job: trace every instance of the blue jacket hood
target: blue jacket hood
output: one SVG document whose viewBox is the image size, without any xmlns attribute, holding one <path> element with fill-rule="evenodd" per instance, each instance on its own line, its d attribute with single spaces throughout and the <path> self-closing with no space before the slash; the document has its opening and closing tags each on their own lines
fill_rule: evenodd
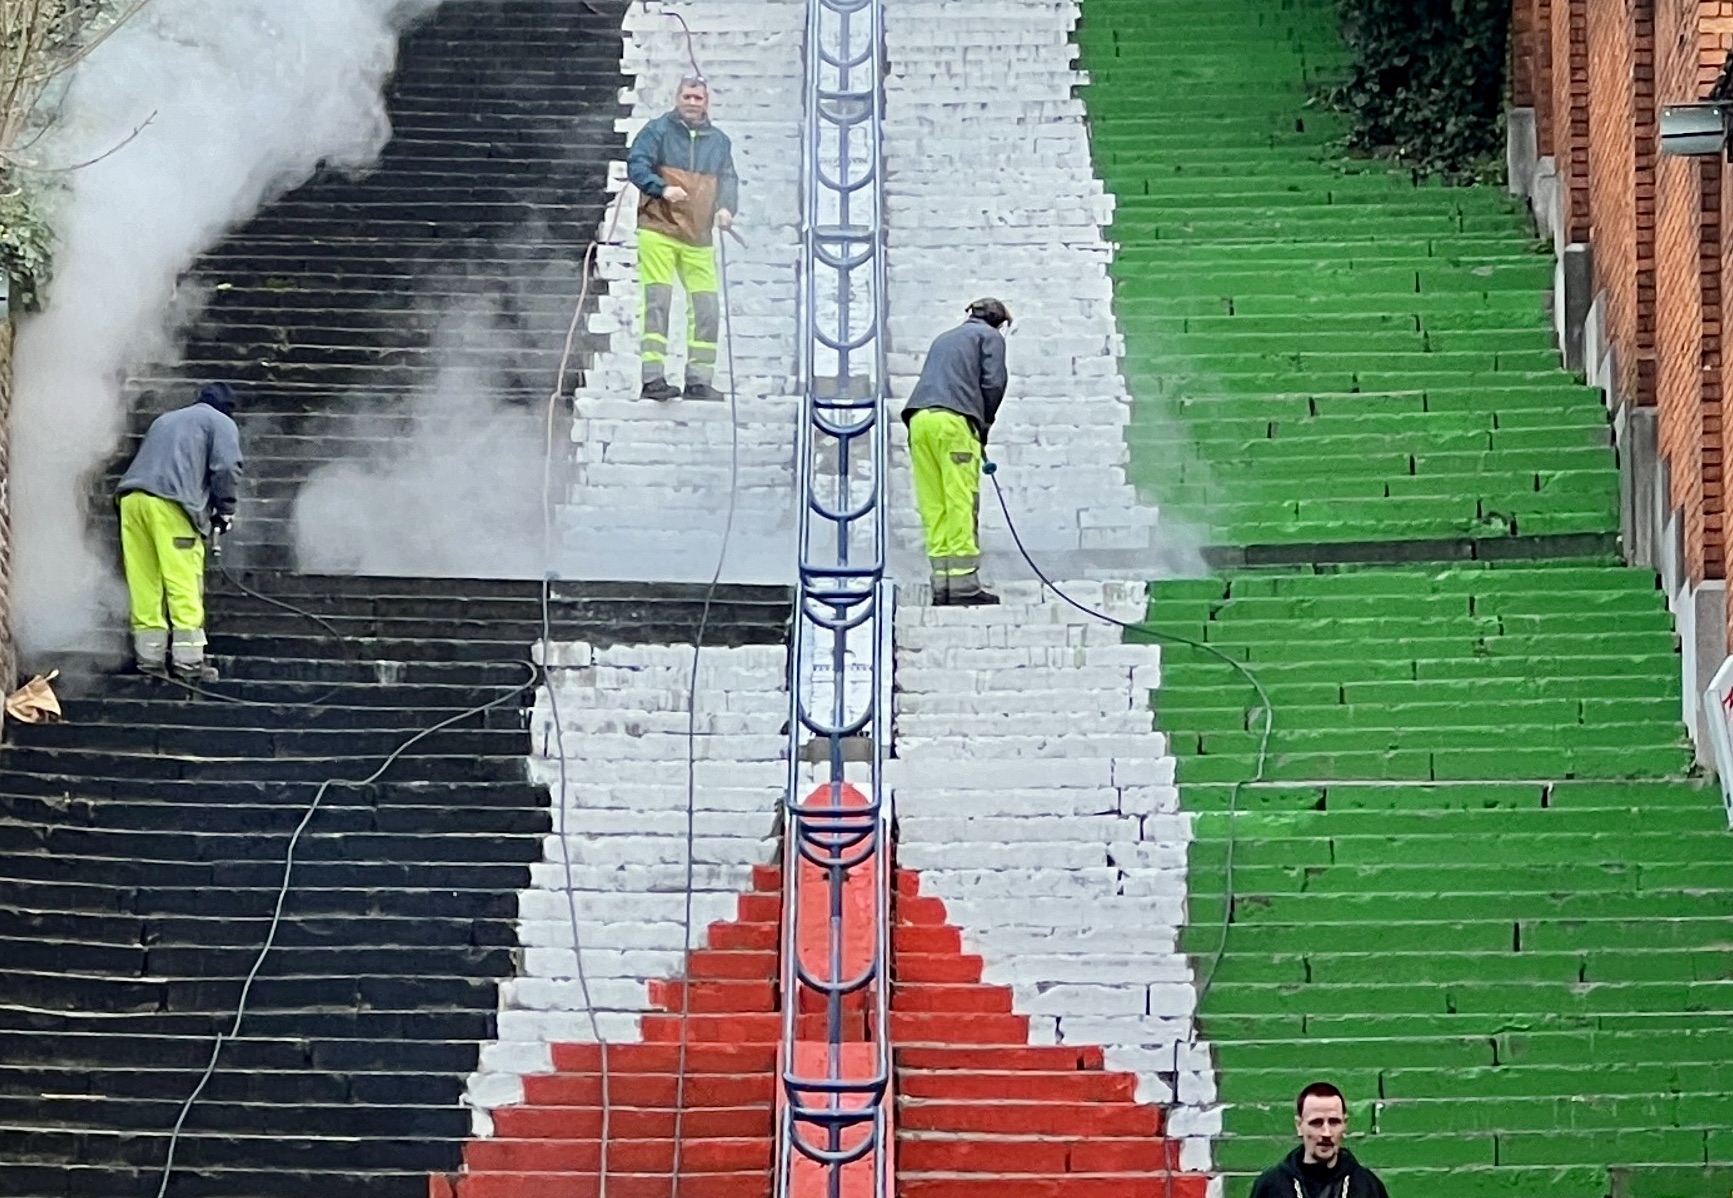
<svg viewBox="0 0 1733 1198">
<path fill-rule="evenodd" d="M 198 403 L 210 406 L 226 415 L 233 415 L 238 398 L 233 388 L 228 383 L 216 382 L 208 384 L 201 389 L 197 398 Z"/>
</svg>

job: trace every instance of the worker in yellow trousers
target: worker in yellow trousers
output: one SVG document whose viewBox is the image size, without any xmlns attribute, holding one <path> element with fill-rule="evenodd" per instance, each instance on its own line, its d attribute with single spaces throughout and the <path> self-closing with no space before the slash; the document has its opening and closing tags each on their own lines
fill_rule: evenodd
<svg viewBox="0 0 1733 1198">
<path fill-rule="evenodd" d="M 995 605 L 1000 598 L 981 587 L 978 531 L 980 478 L 985 444 L 1008 387 L 1004 334 L 1013 319 L 1004 303 L 988 297 L 969 305 L 965 323 L 940 335 L 929 349 L 920 377 L 901 415 L 908 426 L 913 483 L 924 531 L 935 605 Z"/>
<path fill-rule="evenodd" d="M 204 579 L 206 536 L 231 529 L 237 502 L 238 477 L 243 465 L 238 429 L 232 417 L 237 397 L 228 384 L 216 383 L 202 388 L 196 404 L 163 414 L 153 422 L 118 488 L 123 559 L 130 600 L 130 620 L 135 661 L 140 671 L 162 673 L 165 667 L 184 682 L 212 682 L 218 675 L 206 662 Z"/>
<path fill-rule="evenodd" d="M 705 78 L 693 73 L 680 81 L 675 109 L 649 122 L 632 142 L 628 158 L 628 179 L 640 192 L 637 239 L 639 256 L 642 383 L 641 398 L 663 401 L 677 399 L 717 401 L 724 397 L 714 384 L 721 313 L 714 230 L 731 230 L 739 197 L 739 182 L 729 137 L 710 122 L 710 90 Z M 688 304 L 688 353 L 683 389 L 666 378 L 666 358 L 675 280 L 685 288 Z"/>
<path fill-rule="evenodd" d="M 652 228 L 640 227 L 637 234 L 641 291 L 643 387 L 641 398 L 663 399 L 678 397 L 702 400 L 721 400 L 722 394 L 713 386 L 720 324 L 719 278 L 714 246 L 695 246 Z M 687 338 L 688 356 L 685 388 L 677 392 L 665 378 L 668 337 L 674 286 L 677 279 L 687 294 Z"/>
</svg>

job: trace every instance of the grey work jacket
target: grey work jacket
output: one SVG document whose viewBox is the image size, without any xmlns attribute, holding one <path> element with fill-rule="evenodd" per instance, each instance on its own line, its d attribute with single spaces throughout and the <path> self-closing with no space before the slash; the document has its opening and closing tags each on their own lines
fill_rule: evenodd
<svg viewBox="0 0 1733 1198">
<path fill-rule="evenodd" d="M 210 533 L 210 512 L 232 515 L 236 508 L 238 477 L 244 465 L 238 429 L 232 418 L 208 404 L 200 403 L 160 415 L 151 425 L 137 453 L 116 490 L 119 495 L 140 491 L 181 505 L 202 535 Z"/>
<path fill-rule="evenodd" d="M 938 408 L 955 412 L 969 420 L 984 445 L 1007 390 L 1008 378 L 1004 337 L 983 320 L 974 318 L 938 336 L 931 345 L 918 380 L 901 415 L 906 423 L 916 411 Z"/>
</svg>

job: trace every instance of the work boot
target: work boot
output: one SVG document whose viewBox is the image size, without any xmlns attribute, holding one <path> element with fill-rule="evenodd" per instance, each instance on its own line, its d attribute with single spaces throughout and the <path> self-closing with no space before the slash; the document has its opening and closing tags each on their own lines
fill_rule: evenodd
<svg viewBox="0 0 1733 1198">
<path fill-rule="evenodd" d="M 681 392 L 664 378 L 658 378 L 644 382 L 640 394 L 640 398 L 662 402 L 670 401 L 680 397 Z"/>
<path fill-rule="evenodd" d="M 947 597 L 935 601 L 942 606 L 993 606 L 1002 604 L 1000 597 L 986 590 L 976 590 L 971 592 L 960 594 L 953 593 Z"/>
<path fill-rule="evenodd" d="M 170 638 L 168 630 L 134 629 L 132 639 L 135 664 L 140 673 L 160 675 L 166 673 Z"/>
<path fill-rule="evenodd" d="M 171 676 L 177 681 L 191 685 L 203 685 L 215 683 L 220 680 L 219 670 L 203 661 L 196 663 L 174 663 L 171 669 Z"/>
<path fill-rule="evenodd" d="M 726 399 L 726 395 L 709 383 L 695 380 L 688 380 L 682 393 L 683 399 L 708 402 L 718 402 Z"/>
</svg>

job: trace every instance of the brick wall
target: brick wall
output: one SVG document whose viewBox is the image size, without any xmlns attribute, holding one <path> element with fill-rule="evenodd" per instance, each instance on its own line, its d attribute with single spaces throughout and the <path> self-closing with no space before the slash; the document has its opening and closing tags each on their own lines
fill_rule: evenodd
<svg viewBox="0 0 1733 1198">
<path fill-rule="evenodd" d="M 1535 83 L 1535 5 L 1534 0 L 1514 0 L 1511 33 L 1511 103 L 1517 107 L 1533 107 Z"/>
<path fill-rule="evenodd" d="M 1667 461 L 1674 505 L 1683 511 L 1686 561 L 1693 581 L 1724 577 L 1720 343 L 1722 165 L 1717 158 L 1663 160 L 1657 174 L 1656 205 L 1657 328 L 1659 353 L 1655 395 L 1660 411 L 1660 449 Z M 1710 27 L 1721 18 L 1722 0 L 1656 0 L 1656 88 L 1659 103 L 1694 100 L 1711 84 L 1724 56 L 1720 35 Z"/>
<path fill-rule="evenodd" d="M 1513 51 L 1529 62 L 1532 75 L 1532 102 L 1536 115 L 1538 155 L 1547 156 L 1555 154 L 1553 131 L 1553 114 L 1555 107 L 1552 40 L 1553 0 L 1517 0 L 1518 7 L 1529 14 L 1528 22 L 1513 29 Z"/>
<path fill-rule="evenodd" d="M 1609 131 L 1607 136 L 1593 136 L 1588 147 L 1590 219 L 1597 287 L 1607 295 L 1607 330 L 1618 348 L 1618 392 L 1645 404 L 1654 403 L 1654 155 L 1653 0 L 1604 0 L 1591 6 L 1587 18 L 1590 129 Z"/>
<path fill-rule="evenodd" d="M 1588 32 L 1588 0 L 1551 0 L 1550 15 L 1551 80 L 1550 145 L 1556 162 L 1563 194 L 1564 224 L 1567 242 L 1585 242 L 1590 237 L 1589 152 L 1590 124 Z"/>
<path fill-rule="evenodd" d="M 1699 99 L 1713 82 L 1733 44 L 1733 0 L 1519 0 L 1513 16 L 1514 96 L 1534 102 L 1540 153 L 1552 153 L 1559 171 L 1568 240 L 1593 242 L 1597 288 L 1606 295 L 1607 331 L 1615 346 L 1622 394 L 1658 408 L 1659 448 L 1666 462 L 1673 506 L 1683 513 L 1686 564 L 1693 582 L 1724 577 L 1723 465 L 1733 431 L 1733 411 L 1724 412 L 1720 338 L 1723 285 L 1733 286 L 1733 198 L 1721 159 L 1668 159 L 1658 156 L 1656 117 L 1660 105 Z"/>
<path fill-rule="evenodd" d="M 1720 235 L 1721 167 L 1716 159 L 1665 160 L 1659 173 L 1657 242 L 1659 351 L 1657 377 L 1660 451 L 1667 462 L 1674 506 L 1683 511 L 1686 561 L 1693 581 L 1723 577 L 1722 518 L 1722 456 L 1719 365 Z"/>
</svg>

